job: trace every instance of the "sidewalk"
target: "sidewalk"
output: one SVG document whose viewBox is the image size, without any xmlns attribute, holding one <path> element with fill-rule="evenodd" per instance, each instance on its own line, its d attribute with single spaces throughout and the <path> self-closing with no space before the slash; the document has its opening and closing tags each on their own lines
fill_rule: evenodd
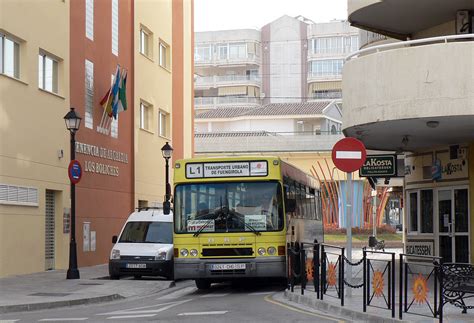
<svg viewBox="0 0 474 323">
<path fill-rule="evenodd" d="M 317 310 L 333 314 L 350 319 L 357 322 L 434 322 L 438 320 L 436 318 L 407 313 L 403 312 L 403 321 L 399 320 L 399 266 L 397 256 L 395 270 L 395 318 L 392 318 L 392 312 L 386 308 L 383 297 L 373 297 L 372 302 L 372 306 L 368 306 L 365 314 L 363 311 L 363 292 L 362 288 L 351 289 L 352 295 L 348 297 L 345 292 L 344 306 L 342 308 L 340 299 L 336 298 L 336 291 L 332 287 L 322 301 L 318 299 L 311 281 L 308 284 L 302 296 L 300 286 L 295 286 L 294 291 L 285 290 L 283 295 L 288 301 L 308 306 Z M 444 313 L 443 318 L 444 322 L 474 322 L 474 310 L 468 310 L 467 314 L 462 314 L 460 309 L 448 303 L 443 308 Z M 427 315 L 431 314 L 426 304 L 413 302 L 410 308 L 410 312 Z M 356 284 L 362 284 L 362 268 L 354 268 L 351 283 Z M 433 302 L 433 287 L 430 283 L 428 286 L 428 299 L 432 307 Z M 353 262 L 362 258 L 362 251 L 356 249 L 353 253 Z M 411 289 L 411 284 L 408 287 L 408 299 L 413 301 L 413 295 Z M 390 249 L 386 251 L 398 253 L 397 249 Z M 388 295 L 386 287 L 384 287 L 384 296 Z M 346 292 L 349 287 L 344 286 Z"/>
<path fill-rule="evenodd" d="M 96 266 L 79 268 L 81 279 L 66 280 L 66 270 L 57 270 L 26 275 L 14 276 L 0 279 L 0 314 L 9 312 L 30 311 L 50 308 L 108 301 L 136 296 L 142 296 L 154 293 L 172 286 L 174 282 L 156 278 L 149 278 L 138 280 L 131 278 L 123 278 L 119 280 L 108 280 L 108 264 Z"/>
</svg>

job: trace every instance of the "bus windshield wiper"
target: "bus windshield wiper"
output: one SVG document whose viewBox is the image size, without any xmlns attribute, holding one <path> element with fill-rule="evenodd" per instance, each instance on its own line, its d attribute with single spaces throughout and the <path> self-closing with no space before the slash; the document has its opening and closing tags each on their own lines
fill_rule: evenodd
<svg viewBox="0 0 474 323">
<path fill-rule="evenodd" d="M 212 221 L 214 221 L 217 216 L 218 215 L 214 215 L 216 216 L 210 219 L 197 231 L 193 234 L 193 238 L 194 237 L 200 236 L 199 235 Z M 210 214 L 212 213 L 208 213 L 208 215 Z"/>
<path fill-rule="evenodd" d="M 232 216 L 234 216 L 239 222 L 243 223 L 245 227 L 246 227 L 250 230 L 256 235 L 258 236 L 262 234 L 258 231 L 252 226 L 244 221 L 239 215 L 243 215 L 235 211 L 230 211 Z"/>
</svg>

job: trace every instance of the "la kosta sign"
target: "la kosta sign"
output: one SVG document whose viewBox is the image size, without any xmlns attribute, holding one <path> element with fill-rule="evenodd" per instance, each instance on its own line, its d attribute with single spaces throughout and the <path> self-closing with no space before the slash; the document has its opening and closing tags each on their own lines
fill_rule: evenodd
<svg viewBox="0 0 474 323">
<path fill-rule="evenodd" d="M 128 164 L 128 154 L 103 147 L 98 146 L 79 142 L 76 142 L 76 153 L 99 158 L 118 162 Z M 119 176 L 120 170 L 118 166 L 111 165 L 107 163 L 99 162 L 94 161 L 85 159 L 84 164 L 84 172 L 94 173 L 99 174 L 111 176 Z"/>
</svg>

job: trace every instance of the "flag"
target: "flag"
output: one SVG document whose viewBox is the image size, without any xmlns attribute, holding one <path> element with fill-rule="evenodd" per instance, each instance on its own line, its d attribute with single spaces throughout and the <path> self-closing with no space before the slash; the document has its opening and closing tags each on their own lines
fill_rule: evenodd
<svg viewBox="0 0 474 323">
<path fill-rule="evenodd" d="M 122 74 L 122 78 L 119 89 L 119 94 L 118 113 L 121 112 L 122 112 L 127 110 L 126 91 L 126 84 L 127 76 L 127 72 L 124 70 Z"/>
<path fill-rule="evenodd" d="M 111 87 L 109 89 L 103 98 L 100 102 L 100 104 L 104 109 L 107 114 L 110 117 L 112 113 L 112 101 L 110 98 Z"/>
<path fill-rule="evenodd" d="M 111 90 L 112 104 L 112 116 L 116 119 L 118 111 L 119 92 L 120 76 L 120 70 L 117 66 L 117 70 L 113 85 Z"/>
</svg>

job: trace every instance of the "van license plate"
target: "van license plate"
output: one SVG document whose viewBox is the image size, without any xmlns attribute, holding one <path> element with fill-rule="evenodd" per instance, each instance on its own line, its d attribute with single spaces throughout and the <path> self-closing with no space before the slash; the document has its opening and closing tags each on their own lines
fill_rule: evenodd
<svg viewBox="0 0 474 323">
<path fill-rule="evenodd" d="M 141 269 L 146 268 L 146 264 L 135 264 L 127 263 L 126 266 L 126 268 Z"/>
<path fill-rule="evenodd" d="M 246 269 L 246 264 L 211 264 L 210 270 L 233 270 Z"/>
</svg>

